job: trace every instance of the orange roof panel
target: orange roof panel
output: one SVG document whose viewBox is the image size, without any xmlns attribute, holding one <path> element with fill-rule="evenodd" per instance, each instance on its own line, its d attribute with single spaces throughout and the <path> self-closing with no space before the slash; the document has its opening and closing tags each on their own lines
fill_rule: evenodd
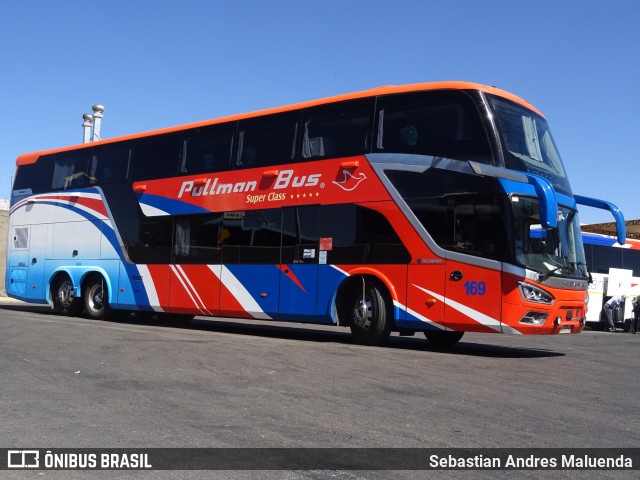
<svg viewBox="0 0 640 480">
<path fill-rule="evenodd" d="M 431 90 L 477 90 L 505 98 L 521 105 L 542 116 L 541 112 L 532 105 L 516 95 L 498 88 L 477 83 L 461 81 L 444 81 L 440 82 L 419 83 L 396 86 L 382 86 L 362 91 L 335 96 L 284 106 L 229 116 L 211 120 L 203 121 L 172 127 L 112 138 L 99 141 L 20 155 L 15 163 L 19 166 L 35 163 L 41 155 L 87 148 L 97 145 L 101 145 L 159 134 L 175 132 L 190 128 L 194 128 L 245 119 L 264 115 L 284 112 L 326 104 L 354 99 L 393 94 Z"/>
</svg>

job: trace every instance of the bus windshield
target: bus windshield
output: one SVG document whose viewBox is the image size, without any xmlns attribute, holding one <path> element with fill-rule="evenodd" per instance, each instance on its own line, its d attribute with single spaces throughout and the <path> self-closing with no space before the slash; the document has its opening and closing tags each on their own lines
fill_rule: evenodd
<svg viewBox="0 0 640 480">
<path fill-rule="evenodd" d="M 491 102 L 496 115 L 496 122 L 502 140 L 505 164 L 507 168 L 536 174 L 548 179 L 559 192 L 571 195 L 571 190 L 561 158 L 553 140 L 546 120 L 533 112 L 507 100 L 490 95 Z"/>
<path fill-rule="evenodd" d="M 511 200 L 515 234 L 516 261 L 523 266 L 541 273 L 544 276 L 556 275 L 560 276 L 586 278 L 588 275 L 577 211 L 559 205 L 558 214 L 558 227 L 553 229 L 543 229 L 540 224 L 538 200 L 534 198 L 512 195 Z"/>
</svg>

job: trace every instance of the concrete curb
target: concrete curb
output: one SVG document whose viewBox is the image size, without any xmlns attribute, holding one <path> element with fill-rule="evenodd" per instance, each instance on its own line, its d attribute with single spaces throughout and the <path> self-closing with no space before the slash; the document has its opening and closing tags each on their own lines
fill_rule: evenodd
<svg viewBox="0 0 640 480">
<path fill-rule="evenodd" d="M 0 305 L 28 305 L 27 303 L 10 297 L 4 296 L 0 296 Z"/>
</svg>

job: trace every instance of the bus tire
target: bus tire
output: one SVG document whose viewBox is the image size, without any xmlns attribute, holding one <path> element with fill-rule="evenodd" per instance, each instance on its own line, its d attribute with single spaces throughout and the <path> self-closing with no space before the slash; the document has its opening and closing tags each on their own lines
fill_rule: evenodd
<svg viewBox="0 0 640 480">
<path fill-rule="evenodd" d="M 89 318 L 97 320 L 106 320 L 112 316 L 112 311 L 108 302 L 108 287 L 106 286 L 104 278 L 100 275 L 92 275 L 85 283 L 83 290 L 83 300 L 85 312 Z"/>
<path fill-rule="evenodd" d="M 69 277 L 65 274 L 57 276 L 51 286 L 51 296 L 55 312 L 65 315 L 74 316 L 80 315 L 82 308 L 81 299 L 76 297 L 73 283 Z"/>
<path fill-rule="evenodd" d="M 426 332 L 425 330 L 424 334 L 430 343 L 437 347 L 446 347 L 451 346 L 457 343 L 463 336 L 465 332 L 451 331 L 434 331 Z"/>
<path fill-rule="evenodd" d="M 393 321 L 391 317 L 392 313 L 391 303 L 387 298 L 386 292 L 370 279 L 363 278 L 361 282 L 356 283 L 347 297 L 347 311 L 350 317 L 350 326 L 353 338 L 359 344 L 371 346 L 375 345 L 379 346 L 386 343 L 390 335 Z"/>
</svg>

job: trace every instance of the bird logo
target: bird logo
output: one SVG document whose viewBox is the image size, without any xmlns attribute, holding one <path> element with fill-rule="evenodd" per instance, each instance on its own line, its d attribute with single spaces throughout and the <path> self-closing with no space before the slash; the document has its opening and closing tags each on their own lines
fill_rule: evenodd
<svg viewBox="0 0 640 480">
<path fill-rule="evenodd" d="M 354 175 L 349 171 L 343 168 L 342 173 L 342 179 L 338 180 L 334 180 L 333 183 L 337 185 L 341 188 L 346 191 L 352 191 L 357 188 L 359 184 L 367 178 L 364 172 L 360 172 L 357 176 Z"/>
</svg>

